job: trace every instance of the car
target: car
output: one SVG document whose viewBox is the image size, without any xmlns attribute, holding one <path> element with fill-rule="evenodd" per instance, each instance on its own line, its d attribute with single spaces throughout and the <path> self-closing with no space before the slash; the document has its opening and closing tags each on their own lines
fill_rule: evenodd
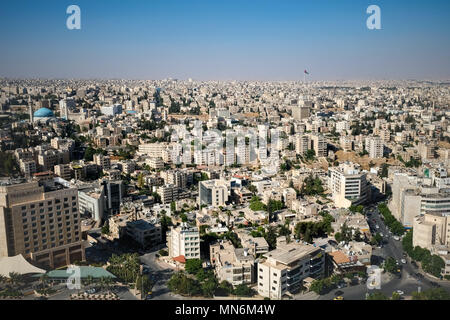
<svg viewBox="0 0 450 320">
<path fill-rule="evenodd" d="M 375 229 L 379 229 L 380 228 L 379 225 L 374 226 L 377 228 Z"/>
<path fill-rule="evenodd" d="M 406 264 L 408 262 L 404 259 L 401 259 L 402 264 Z"/>
<path fill-rule="evenodd" d="M 345 299 L 341 296 L 338 296 L 333 299 L 334 300 L 343 300 Z"/>
<path fill-rule="evenodd" d="M 434 287 L 440 287 L 440 285 L 438 283 L 434 282 L 430 282 L 430 285 Z"/>
<path fill-rule="evenodd" d="M 383 237 L 384 236 L 383 233 L 380 233 L 380 236 Z"/>
<path fill-rule="evenodd" d="M 400 290 L 396 290 L 395 292 L 400 295 L 404 295 L 404 292 Z"/>
<path fill-rule="evenodd" d="M 397 236 L 393 236 L 393 239 L 397 241 L 398 241 L 401 239 Z"/>
<path fill-rule="evenodd" d="M 335 296 L 341 296 L 345 293 L 343 291 L 339 290 L 338 289 L 335 293 Z"/>
</svg>

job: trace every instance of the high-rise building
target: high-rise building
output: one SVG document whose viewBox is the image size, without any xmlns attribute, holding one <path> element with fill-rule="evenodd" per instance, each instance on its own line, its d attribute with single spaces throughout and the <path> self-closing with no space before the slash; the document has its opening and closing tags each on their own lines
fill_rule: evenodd
<svg viewBox="0 0 450 320">
<path fill-rule="evenodd" d="M 57 179 L 45 181 L 45 185 L 41 185 L 37 182 L 23 183 L 0 186 L 0 257 L 13 256 L 20 254 L 42 268 L 54 268 L 70 264 L 76 261 L 81 261 L 85 259 L 84 246 L 81 234 L 81 222 L 78 207 L 77 189 L 69 187 Z"/>
</svg>

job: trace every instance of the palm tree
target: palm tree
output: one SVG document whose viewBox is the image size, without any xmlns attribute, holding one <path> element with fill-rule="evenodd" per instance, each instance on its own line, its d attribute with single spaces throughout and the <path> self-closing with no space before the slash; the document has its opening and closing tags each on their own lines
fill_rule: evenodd
<svg viewBox="0 0 450 320">
<path fill-rule="evenodd" d="M 10 282 L 14 285 L 19 285 L 23 280 L 23 279 L 22 275 L 16 272 L 10 272 L 9 274 Z"/>
<path fill-rule="evenodd" d="M 94 281 L 94 278 L 90 275 L 86 278 L 85 283 L 86 287 L 87 286 L 91 285 Z"/>
</svg>

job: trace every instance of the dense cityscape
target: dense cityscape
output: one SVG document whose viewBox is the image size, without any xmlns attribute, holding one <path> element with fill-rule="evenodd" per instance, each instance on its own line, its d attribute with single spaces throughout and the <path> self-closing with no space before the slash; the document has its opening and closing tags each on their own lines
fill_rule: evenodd
<svg viewBox="0 0 450 320">
<path fill-rule="evenodd" d="M 450 83 L 443 81 L 308 81 L 306 69 L 304 81 L 208 81 L 169 79 L 155 81 L 127 80 L 86 80 L 0 79 L 0 142 L 0 299 L 45 300 L 191 300 L 207 299 L 280 300 L 449 300 L 450 294 Z"/>
</svg>

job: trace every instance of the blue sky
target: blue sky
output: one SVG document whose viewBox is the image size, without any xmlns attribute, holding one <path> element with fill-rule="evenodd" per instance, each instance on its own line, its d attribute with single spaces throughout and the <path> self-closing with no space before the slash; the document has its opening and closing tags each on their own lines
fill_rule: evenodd
<svg viewBox="0 0 450 320">
<path fill-rule="evenodd" d="M 450 79 L 450 0 L 390 0 L 386 1 L 376 0 L 181 0 L 83 0 L 25 1 L 1 1 L 0 8 L 1 48 L 0 77 L 94 78 L 160 79 L 169 77 L 181 79 L 192 78 L 202 80 L 299 80 L 303 78 L 303 69 L 309 69 L 313 80 L 368 79 Z M 81 9 L 81 30 L 67 30 L 66 25 L 66 7 L 76 3 Z M 382 30 L 368 30 L 366 8 L 374 3 L 381 8 Z"/>
</svg>

